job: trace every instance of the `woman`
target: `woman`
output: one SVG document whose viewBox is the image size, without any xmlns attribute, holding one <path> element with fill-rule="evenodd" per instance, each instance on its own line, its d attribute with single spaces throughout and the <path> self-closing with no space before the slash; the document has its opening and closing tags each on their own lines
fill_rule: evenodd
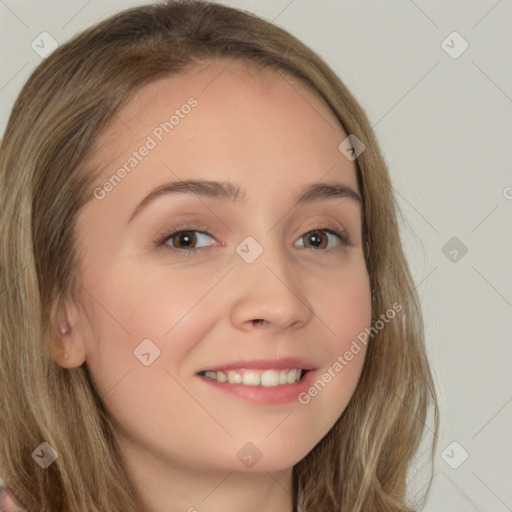
<svg viewBox="0 0 512 512">
<path fill-rule="evenodd" d="M 0 475 L 28 511 L 124 511 L 225 510 L 242 509 L 316 511 L 411 511 L 406 499 L 406 472 L 421 440 L 429 402 L 433 404 L 435 417 L 434 454 L 437 435 L 437 400 L 424 346 L 420 306 L 401 246 L 390 179 L 366 115 L 333 71 L 312 51 L 282 29 L 242 11 L 207 2 L 173 1 L 127 10 L 91 28 L 59 48 L 34 71 L 15 104 L 1 146 L 2 239 L 0 284 L 5 291 L 2 303 L 0 362 L 1 380 Z"/>
</svg>

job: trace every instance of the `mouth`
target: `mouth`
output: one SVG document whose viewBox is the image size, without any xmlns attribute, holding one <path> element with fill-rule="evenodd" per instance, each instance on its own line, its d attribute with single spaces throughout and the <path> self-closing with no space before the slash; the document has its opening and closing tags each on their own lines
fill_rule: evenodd
<svg viewBox="0 0 512 512">
<path fill-rule="evenodd" d="M 197 375 L 225 384 L 236 384 L 248 386 L 273 387 L 295 384 L 303 379 L 310 370 L 301 368 L 267 369 L 258 369 L 236 368 L 238 369 L 215 370 L 208 370 L 200 371 Z"/>
<path fill-rule="evenodd" d="M 231 397 L 262 406 L 276 406 L 289 404 L 297 401 L 299 395 L 310 387 L 316 377 L 318 367 L 311 364 L 308 359 L 296 357 L 284 357 L 280 358 L 249 360 L 240 360 L 216 366 L 204 367 L 195 375 L 207 388 Z"/>
</svg>

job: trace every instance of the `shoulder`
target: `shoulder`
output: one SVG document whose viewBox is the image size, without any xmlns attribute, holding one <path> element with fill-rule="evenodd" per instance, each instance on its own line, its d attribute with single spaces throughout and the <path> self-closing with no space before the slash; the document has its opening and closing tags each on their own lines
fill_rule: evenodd
<svg viewBox="0 0 512 512">
<path fill-rule="evenodd" d="M 25 512 L 25 510 L 21 508 L 12 491 L 9 487 L 0 485 L 0 512 Z"/>
</svg>

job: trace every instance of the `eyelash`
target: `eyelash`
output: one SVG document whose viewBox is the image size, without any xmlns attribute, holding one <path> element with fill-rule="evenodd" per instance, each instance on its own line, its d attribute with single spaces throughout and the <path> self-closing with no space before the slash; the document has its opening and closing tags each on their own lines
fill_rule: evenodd
<svg viewBox="0 0 512 512">
<path fill-rule="evenodd" d="M 209 229 L 206 225 L 199 228 L 197 226 L 187 225 L 179 225 L 169 230 L 167 230 L 159 234 L 153 243 L 155 248 L 163 247 L 175 253 L 188 258 L 200 250 L 208 249 L 210 247 L 202 248 L 180 249 L 171 247 L 166 243 L 180 233 L 190 231 L 206 235 L 212 238 L 215 238 L 210 234 L 208 233 Z M 343 231 L 323 225 L 322 226 L 309 230 L 300 237 L 301 238 L 313 232 L 325 232 L 336 236 L 341 242 L 343 248 L 346 248 L 350 243 L 348 235 Z M 321 251 L 327 249 L 318 249 Z"/>
</svg>

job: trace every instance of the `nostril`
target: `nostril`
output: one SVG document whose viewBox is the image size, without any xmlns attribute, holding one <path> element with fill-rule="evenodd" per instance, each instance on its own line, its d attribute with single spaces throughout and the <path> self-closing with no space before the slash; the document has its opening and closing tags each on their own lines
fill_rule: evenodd
<svg viewBox="0 0 512 512">
<path fill-rule="evenodd" d="M 253 319 L 253 324 L 256 325 L 260 325 L 264 323 L 266 321 L 262 319 L 255 319 L 254 321 Z"/>
</svg>

